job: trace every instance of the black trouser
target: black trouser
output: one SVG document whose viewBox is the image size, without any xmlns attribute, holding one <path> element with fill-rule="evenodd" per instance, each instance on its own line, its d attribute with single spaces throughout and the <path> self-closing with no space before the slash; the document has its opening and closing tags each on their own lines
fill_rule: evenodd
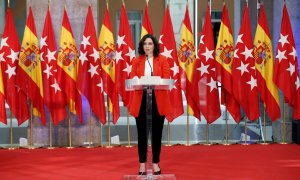
<svg viewBox="0 0 300 180">
<path fill-rule="evenodd" d="M 162 134 L 165 116 L 161 116 L 158 111 L 154 94 L 153 90 L 152 103 L 152 140 L 151 138 L 152 146 L 152 162 L 155 163 L 159 163 L 160 159 L 161 145 Z M 146 98 L 147 94 L 144 90 L 141 105 L 138 117 L 136 117 L 136 121 L 138 136 L 138 146 L 139 162 L 144 164 L 147 160 L 147 130 L 146 109 Z"/>
</svg>

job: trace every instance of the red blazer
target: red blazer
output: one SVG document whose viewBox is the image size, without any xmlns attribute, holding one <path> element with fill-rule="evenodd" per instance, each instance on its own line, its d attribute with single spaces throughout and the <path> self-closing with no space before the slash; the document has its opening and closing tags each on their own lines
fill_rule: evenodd
<svg viewBox="0 0 300 180">
<path fill-rule="evenodd" d="M 154 90 L 158 111 L 160 115 L 166 115 L 170 113 L 171 111 L 171 106 L 170 99 L 169 90 Z M 169 79 L 170 77 L 170 68 L 167 59 L 163 56 L 159 55 L 158 57 L 154 58 L 153 63 L 153 75 L 156 76 L 160 76 L 161 78 L 165 78 Z M 143 55 L 136 58 L 132 61 L 132 68 L 130 76 L 130 78 L 133 78 L 134 76 L 138 76 L 139 78 L 144 75 L 146 59 L 147 58 Z M 132 116 L 136 117 L 138 116 L 141 104 L 143 92 L 142 90 L 137 90 L 132 93 L 132 96 L 129 107 L 129 111 Z"/>
</svg>

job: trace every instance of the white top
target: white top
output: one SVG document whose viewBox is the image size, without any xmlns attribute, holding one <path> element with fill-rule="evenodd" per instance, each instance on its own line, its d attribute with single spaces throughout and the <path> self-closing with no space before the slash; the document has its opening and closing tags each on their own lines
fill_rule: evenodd
<svg viewBox="0 0 300 180">
<path fill-rule="evenodd" d="M 153 73 L 153 57 L 149 58 L 148 57 L 148 61 L 146 57 L 145 67 L 144 74 L 146 76 L 151 76 L 151 68 L 152 70 Z M 151 67 L 150 66 L 151 64 Z"/>
</svg>

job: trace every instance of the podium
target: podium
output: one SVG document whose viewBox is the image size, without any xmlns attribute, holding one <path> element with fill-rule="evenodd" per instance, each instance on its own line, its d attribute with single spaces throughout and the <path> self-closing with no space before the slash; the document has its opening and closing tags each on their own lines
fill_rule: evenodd
<svg viewBox="0 0 300 180">
<path fill-rule="evenodd" d="M 149 148 L 149 136 L 151 137 L 150 141 L 151 143 L 152 135 L 152 102 L 153 90 L 167 90 L 165 91 L 172 89 L 174 84 L 174 80 L 172 79 L 163 79 L 158 76 L 143 76 L 139 78 L 136 77 L 132 79 L 129 79 L 125 81 L 126 87 L 126 91 L 146 91 L 147 96 L 146 97 L 146 106 L 147 136 L 147 154 L 146 171 L 146 175 L 125 175 L 124 178 L 126 180 L 162 180 L 160 179 L 167 180 L 174 180 L 176 179 L 174 174 L 167 174 L 153 175 L 153 172 L 152 159 L 148 157 L 152 157 L 152 148 Z"/>
</svg>

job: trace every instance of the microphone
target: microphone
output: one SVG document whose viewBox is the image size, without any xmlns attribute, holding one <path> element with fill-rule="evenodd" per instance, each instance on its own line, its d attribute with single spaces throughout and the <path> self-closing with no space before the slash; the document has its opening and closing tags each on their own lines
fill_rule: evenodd
<svg viewBox="0 0 300 180">
<path fill-rule="evenodd" d="M 151 72 L 151 76 L 153 76 L 153 70 L 148 58 L 148 55 L 146 55 L 146 59 L 149 65 Z"/>
</svg>

